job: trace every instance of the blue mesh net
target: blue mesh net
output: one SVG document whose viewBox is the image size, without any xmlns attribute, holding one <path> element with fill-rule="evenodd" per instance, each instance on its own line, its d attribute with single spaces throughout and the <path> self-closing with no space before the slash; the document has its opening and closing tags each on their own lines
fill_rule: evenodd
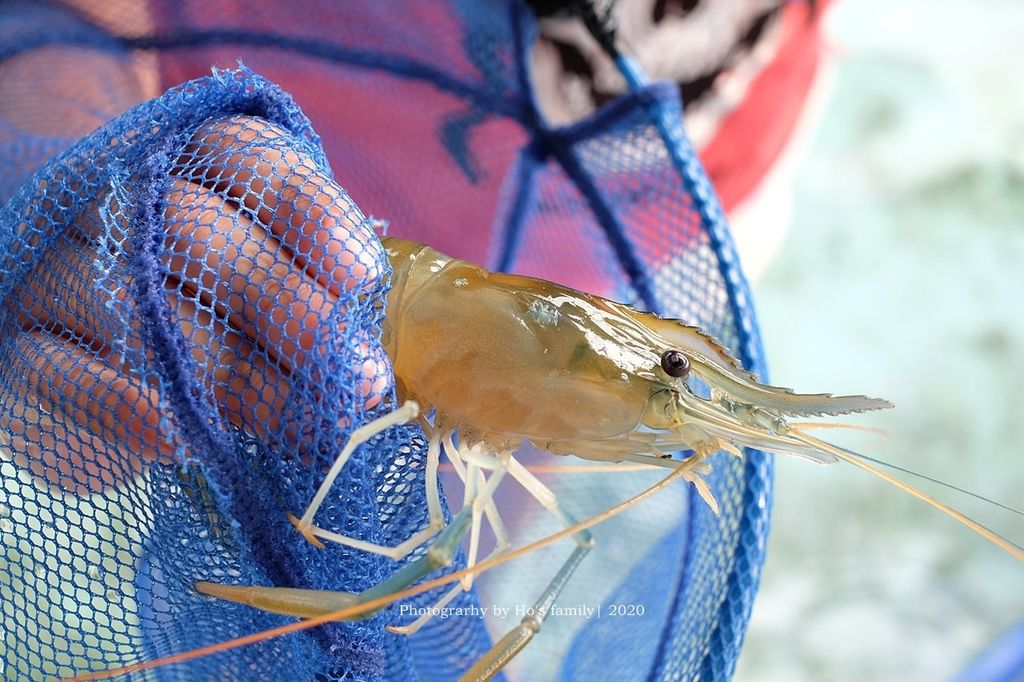
<svg viewBox="0 0 1024 682">
<path fill-rule="evenodd" d="M 536 106 L 528 71 L 537 20 L 524 4 L 473 1 L 328 3 L 154 2 L 2 3 L 0 9 L 0 503 L 2 657 L 6 678 L 66 677 L 177 653 L 293 620 L 198 595 L 197 580 L 358 591 L 375 585 L 396 569 L 386 558 L 336 545 L 317 550 L 293 530 L 284 513 L 302 511 L 352 428 L 395 405 L 379 334 L 390 269 L 367 214 L 387 219 L 391 232 L 489 267 L 542 277 L 704 326 L 734 349 L 745 365 L 764 374 L 756 323 L 720 208 L 683 131 L 676 89 L 642 84 L 578 124 L 550 128 Z M 728 679 L 734 667 L 762 565 L 771 490 L 771 459 L 756 453 L 742 461 L 718 454 L 709 480 L 722 508 L 718 517 L 682 485 L 598 530 L 598 556 L 578 576 L 575 598 L 593 605 L 644 604 L 643 617 L 560 619 L 546 627 L 519 664 L 526 679 Z M 404 620 L 395 604 L 367 621 L 337 623 L 140 674 L 138 679 L 451 679 L 469 667 L 515 619 L 436 618 L 412 638 L 388 634 L 384 626 Z M 374 437 L 346 467 L 317 518 L 319 525 L 378 543 L 394 544 L 425 524 L 423 435 L 406 425 Z M 503 599 L 530 603 L 565 553 L 565 547 L 499 571 L 450 606 L 467 610 Z M 579 517 L 621 500 L 649 478 L 605 475 L 551 480 Z M 502 490 L 514 530 L 532 529 L 537 517 L 520 492 Z M 438 598 L 429 592 L 412 600 L 423 607 Z"/>
</svg>

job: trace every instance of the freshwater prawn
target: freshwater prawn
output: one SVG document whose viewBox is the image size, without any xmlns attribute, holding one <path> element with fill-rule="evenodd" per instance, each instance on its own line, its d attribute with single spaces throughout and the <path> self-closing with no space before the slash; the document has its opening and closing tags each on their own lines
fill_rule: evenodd
<svg viewBox="0 0 1024 682">
<path fill-rule="evenodd" d="M 504 478 L 511 478 L 560 520 L 577 544 L 526 617 L 473 666 L 463 679 L 480 680 L 491 678 L 537 634 L 560 591 L 594 543 L 586 522 L 580 525 L 561 505 L 556 494 L 519 462 L 514 453 L 526 442 L 555 455 L 608 463 L 633 463 L 665 468 L 694 485 L 707 504 L 717 510 L 715 496 L 703 478 L 710 469 L 709 456 L 722 449 L 740 457 L 744 447 L 826 463 L 844 460 L 866 469 L 942 510 L 1024 561 L 1023 549 L 872 465 L 871 460 L 807 434 L 808 425 L 794 419 L 848 414 L 893 407 L 888 401 L 861 395 L 802 394 L 758 382 L 713 337 L 693 326 L 538 279 L 491 272 L 410 241 L 386 237 L 382 240 L 394 272 L 381 339 L 393 365 L 400 408 L 355 430 L 303 515 L 291 521 L 311 543 L 334 542 L 401 560 L 430 541 L 425 552 L 378 585 L 360 594 L 294 588 L 243 586 L 198 581 L 198 592 L 273 612 L 324 622 L 342 611 L 347 618 L 367 618 L 386 604 L 409 595 L 413 584 L 450 562 L 468 535 L 467 569 L 456 574 L 460 580 L 435 605 L 439 609 L 472 585 L 474 574 L 507 557 L 510 542 L 493 494 Z M 426 493 L 428 525 L 394 548 L 377 545 L 316 526 L 314 517 L 339 473 L 359 444 L 391 426 L 417 419 L 427 436 Z M 466 487 L 462 509 L 445 524 L 438 480 L 442 452 Z M 490 555 L 478 561 L 480 532 L 485 519 L 497 541 Z M 432 609 L 408 626 L 388 628 L 393 632 L 411 635 L 429 619 Z M 671 452 L 693 452 L 681 460 Z"/>
</svg>

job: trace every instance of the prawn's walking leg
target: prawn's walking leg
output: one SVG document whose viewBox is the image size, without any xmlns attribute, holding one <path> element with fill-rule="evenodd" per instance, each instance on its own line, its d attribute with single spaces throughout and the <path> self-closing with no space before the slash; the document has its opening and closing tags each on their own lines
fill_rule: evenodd
<svg viewBox="0 0 1024 682">
<path fill-rule="evenodd" d="M 495 456 L 483 453 L 474 448 L 462 450 L 453 445 L 450 431 L 444 441 L 445 451 L 453 467 L 465 486 L 464 506 L 474 505 L 474 523 L 470 538 L 470 550 L 467 559 L 467 568 L 472 568 L 477 562 L 477 550 L 479 539 L 481 512 L 485 516 L 495 536 L 496 544 L 493 550 L 484 560 L 488 560 L 507 550 L 510 545 L 507 531 L 494 502 L 493 494 L 506 472 L 508 460 L 512 453 L 505 453 Z M 471 589 L 475 574 L 470 574 L 461 581 L 465 590 Z M 494 472 L 491 479 L 486 479 L 483 473 L 484 468 Z M 483 494 L 479 494 L 477 490 L 484 490 Z"/>
<path fill-rule="evenodd" d="M 594 542 L 589 531 L 583 530 L 573 535 L 577 546 L 544 590 L 527 616 L 514 628 L 507 633 L 461 678 L 463 682 L 477 682 L 489 680 L 508 664 L 532 639 L 541 629 L 546 618 L 558 597 L 584 557 L 592 549 Z M 546 486 L 510 454 L 505 463 L 509 475 L 519 482 L 539 503 L 555 515 L 567 528 L 576 525 L 576 521 L 558 504 L 557 495 Z M 484 468 L 489 468 L 490 464 L 474 453 L 465 459 Z"/>
<path fill-rule="evenodd" d="M 459 457 L 458 450 L 448 449 L 451 445 L 450 437 L 444 444 L 454 467 L 466 485 L 466 494 L 463 510 L 471 510 L 470 550 L 467 559 L 466 569 L 472 569 L 477 563 L 477 553 L 482 517 L 486 516 L 496 538 L 496 545 L 483 561 L 487 561 L 506 551 L 510 545 L 506 529 L 498 513 L 493 500 L 494 493 L 506 473 L 506 463 L 510 456 L 510 452 L 494 456 L 482 454 L 466 467 Z M 462 592 L 471 589 L 475 574 L 469 574 L 451 589 L 437 602 L 414 621 L 404 626 L 388 626 L 388 630 L 395 634 L 410 635 L 416 632 L 438 612 L 445 607 Z M 493 470 L 492 475 L 486 479 L 478 464 L 479 459 L 487 463 L 485 467 Z"/>
<path fill-rule="evenodd" d="M 313 525 L 313 519 L 341 471 L 356 448 L 377 434 L 395 425 L 405 423 L 417 417 L 419 413 L 418 403 L 407 400 L 401 407 L 356 429 L 336 459 L 300 520 L 289 514 L 290 518 L 300 532 L 314 545 L 323 546 L 318 538 L 370 552 L 386 556 L 396 561 L 401 560 L 438 532 L 445 525 L 439 490 L 438 475 L 441 433 L 435 429 L 431 431 L 427 454 L 427 463 L 425 475 L 426 497 L 429 521 L 425 528 L 394 547 L 380 545 L 342 535 Z"/>
<path fill-rule="evenodd" d="M 513 457 L 509 457 L 508 465 L 509 475 L 522 485 L 540 504 L 556 516 L 566 528 L 576 525 L 577 521 L 560 506 L 556 494 Z M 593 545 L 593 539 L 589 531 L 583 530 L 573 535 L 578 547 L 589 550 Z"/>
<path fill-rule="evenodd" d="M 577 546 L 535 603 L 529 615 L 524 618 L 520 624 L 507 633 L 462 676 L 461 682 L 479 682 L 490 680 L 520 651 L 525 647 L 540 630 L 555 601 L 583 558 L 592 548 L 592 543 Z"/>
<path fill-rule="evenodd" d="M 495 515 L 487 514 L 494 525 L 499 545 L 489 558 L 508 547 L 507 534 L 493 504 L 493 494 L 505 474 L 505 462 L 512 457 L 506 454 L 499 457 L 484 455 L 474 458 L 474 463 L 465 469 L 467 478 L 472 478 L 474 482 L 463 508 L 441 532 L 424 554 L 401 568 L 384 581 L 358 594 L 343 592 L 287 588 L 227 585 L 205 582 L 196 583 L 196 589 L 201 593 L 246 604 L 272 612 L 308 618 L 329 613 L 341 607 L 353 606 L 401 591 L 427 575 L 450 564 L 467 533 L 472 529 L 478 534 L 482 517 L 490 507 Z M 469 589 L 460 583 L 421 617 L 408 626 L 390 629 L 396 633 L 411 634 L 427 622 L 436 610 L 445 606 L 460 592 Z M 435 429 L 431 434 L 427 471 L 428 479 L 435 482 L 442 432 Z M 485 463 L 487 469 L 494 469 L 494 473 L 478 488 L 475 483 L 478 474 L 482 474 L 477 467 L 477 461 Z M 379 609 L 370 609 L 356 617 L 367 617 Z"/>
<path fill-rule="evenodd" d="M 479 453 L 473 464 L 478 467 L 480 461 L 486 462 L 486 467 L 492 471 L 490 478 L 485 478 L 483 472 L 478 470 L 478 487 L 481 482 L 486 482 L 472 498 L 472 507 L 473 522 L 470 537 L 470 545 L 467 561 L 467 568 L 472 568 L 477 562 L 481 523 L 485 511 L 497 539 L 497 545 L 485 559 L 489 559 L 508 548 L 507 535 L 493 502 L 494 493 L 507 471 L 507 463 L 511 456 L 510 451 L 496 455 Z M 471 574 L 462 580 L 463 588 L 468 591 L 471 587 L 475 576 Z M 493 509 L 493 515 L 489 512 Z"/>
<path fill-rule="evenodd" d="M 400 592 L 422 578 L 439 569 L 450 565 L 470 526 L 471 508 L 467 507 L 460 511 L 442 531 L 424 554 L 401 568 L 384 581 L 358 594 L 344 592 L 291 588 L 230 585 L 200 581 L 194 587 L 201 593 L 277 613 L 305 618 L 312 618 L 332 613 L 340 608 L 354 606 Z M 366 618 L 381 610 L 379 606 L 351 616 L 350 619 Z"/>
</svg>

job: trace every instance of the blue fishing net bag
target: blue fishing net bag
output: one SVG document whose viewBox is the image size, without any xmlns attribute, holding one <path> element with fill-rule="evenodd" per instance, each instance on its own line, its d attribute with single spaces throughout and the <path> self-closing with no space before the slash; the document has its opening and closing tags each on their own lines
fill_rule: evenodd
<svg viewBox="0 0 1024 682">
<path fill-rule="evenodd" d="M 631 91 L 570 126 L 550 126 L 538 108 L 529 66 L 537 19 L 522 2 L 153 2 L 0 3 L 0 617 L 0 661 L 5 679 L 66 678 L 156 659 L 295 621 L 198 594 L 195 581 L 362 591 L 397 569 L 387 558 L 333 544 L 318 550 L 295 532 L 286 513 L 301 513 L 353 428 L 395 407 L 380 336 L 391 269 L 375 227 L 494 269 L 541 277 L 702 326 L 718 336 L 753 371 L 765 373 L 751 302 L 720 207 L 685 134 L 678 90 L 630 71 Z M 720 453 L 708 480 L 722 509 L 715 515 L 690 486 L 679 485 L 594 530 L 598 545 L 560 602 L 581 607 L 575 614 L 554 616 L 506 674 L 519 679 L 729 679 L 734 668 L 763 562 L 771 495 L 771 459 L 758 452 L 740 460 Z M 565 541 L 493 571 L 448 607 L 465 615 L 435 618 L 411 638 L 390 634 L 384 626 L 408 620 L 398 603 L 364 621 L 335 623 L 131 675 L 130 679 L 454 680 L 520 618 L 572 547 Z M 390 429 L 357 450 L 317 516 L 318 526 L 393 546 L 426 524 L 423 433 L 410 425 Z M 570 511 L 582 518 L 621 501 L 656 479 L 638 472 L 547 477 Z M 559 527 L 509 481 L 497 497 L 518 545 Z M 428 607 L 440 594 L 432 591 L 405 603 Z M 524 453 L 525 461 L 551 463 L 549 454 Z"/>
</svg>

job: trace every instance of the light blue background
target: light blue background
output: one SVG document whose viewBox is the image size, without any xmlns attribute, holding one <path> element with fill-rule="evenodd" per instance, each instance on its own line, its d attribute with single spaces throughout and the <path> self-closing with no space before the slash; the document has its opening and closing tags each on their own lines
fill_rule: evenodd
<svg viewBox="0 0 1024 682">
<path fill-rule="evenodd" d="M 1019 506 L 1024 482 L 1024 78 L 1024 3 L 1014 0 L 971 2 L 911 0 L 848 0 L 837 5 L 828 22 L 836 68 L 833 94 L 799 172 L 793 225 L 779 256 L 754 288 L 774 382 L 807 391 L 862 392 L 894 400 L 897 410 L 863 416 L 859 422 L 885 427 L 890 435 L 827 433 L 850 446 Z M 773 529 L 763 584 L 736 678 L 743 682 L 778 680 L 948 680 L 1000 632 L 1024 616 L 1024 565 L 925 505 L 848 466 L 819 467 L 780 458 Z M 1024 520 L 930 486 L 942 498 L 1023 543 Z"/>
</svg>

